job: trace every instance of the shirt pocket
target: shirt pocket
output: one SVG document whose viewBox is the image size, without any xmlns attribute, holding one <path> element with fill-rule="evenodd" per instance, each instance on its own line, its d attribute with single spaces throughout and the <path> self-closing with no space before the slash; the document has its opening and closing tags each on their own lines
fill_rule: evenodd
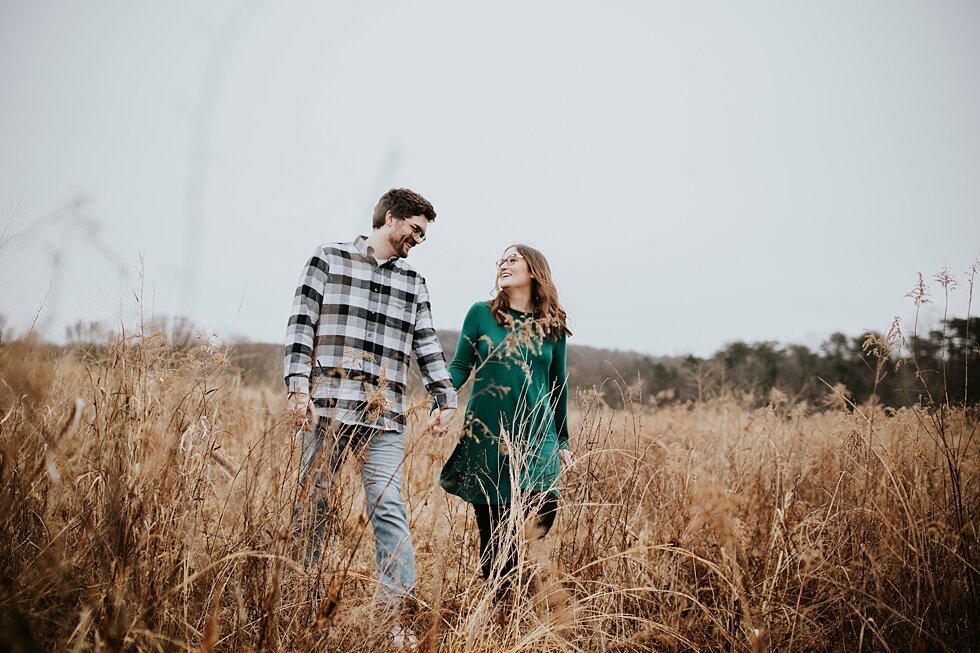
<svg viewBox="0 0 980 653">
<path fill-rule="evenodd" d="M 413 320 L 416 310 L 416 306 L 417 296 L 413 293 L 409 293 L 398 291 L 393 291 L 387 302 L 387 308 L 386 312 L 387 316 L 397 319 L 404 319 L 407 317 Z"/>
</svg>

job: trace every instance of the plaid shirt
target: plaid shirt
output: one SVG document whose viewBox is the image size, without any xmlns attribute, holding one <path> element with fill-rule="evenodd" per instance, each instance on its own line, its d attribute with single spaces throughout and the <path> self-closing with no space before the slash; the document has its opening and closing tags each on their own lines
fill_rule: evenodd
<svg viewBox="0 0 980 653">
<path fill-rule="evenodd" d="M 368 249 L 365 235 L 350 243 L 330 243 L 317 248 L 300 277 L 287 330 L 285 353 L 285 380 L 289 391 L 311 394 L 319 416 L 335 418 L 346 424 L 357 424 L 385 430 L 404 431 L 407 411 L 405 394 L 410 356 L 414 352 L 425 386 L 441 408 L 456 408 L 457 398 L 433 324 L 428 293 L 423 277 L 398 257 L 379 263 Z"/>
</svg>

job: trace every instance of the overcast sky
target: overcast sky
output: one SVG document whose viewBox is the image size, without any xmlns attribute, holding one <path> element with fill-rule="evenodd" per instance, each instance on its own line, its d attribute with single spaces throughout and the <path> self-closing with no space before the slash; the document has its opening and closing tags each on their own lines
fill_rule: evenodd
<svg viewBox="0 0 980 653">
<path fill-rule="evenodd" d="M 911 319 L 909 292 L 919 271 L 930 277 L 946 265 L 963 283 L 953 294 L 952 313 L 966 314 L 966 270 L 980 254 L 980 2 L 967 1 L 675 2 L 371 2 L 141 2 L 0 0 L 0 312 L 18 330 L 36 324 L 53 341 L 75 320 L 131 321 L 137 313 L 184 314 L 222 336 L 281 341 L 298 275 L 315 245 L 368 232 L 372 205 L 389 186 L 407 186 L 430 198 L 439 214 L 427 241 L 409 257 L 429 282 L 437 327 L 457 330 L 469 305 L 490 296 L 495 259 L 512 242 L 531 243 L 549 258 L 578 343 L 658 354 L 711 353 L 731 340 L 796 342 L 816 346 L 833 331 L 884 330 L 895 314 Z M 941 316 L 941 289 L 936 286 L 926 318 Z"/>
</svg>

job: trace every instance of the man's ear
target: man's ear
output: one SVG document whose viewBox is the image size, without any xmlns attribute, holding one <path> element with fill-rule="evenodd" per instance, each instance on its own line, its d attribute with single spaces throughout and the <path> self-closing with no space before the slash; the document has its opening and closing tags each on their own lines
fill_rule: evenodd
<svg viewBox="0 0 980 653">
<path fill-rule="evenodd" d="M 392 212 L 388 209 L 385 216 L 385 225 L 388 226 L 392 225 L 396 220 L 396 218 Z"/>
</svg>

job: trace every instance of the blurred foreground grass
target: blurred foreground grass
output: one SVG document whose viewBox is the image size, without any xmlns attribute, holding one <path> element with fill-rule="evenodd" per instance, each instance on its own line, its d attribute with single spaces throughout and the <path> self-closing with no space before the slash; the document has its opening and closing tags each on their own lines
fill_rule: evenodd
<svg viewBox="0 0 980 653">
<path fill-rule="evenodd" d="M 977 520 L 980 515 L 976 413 L 947 405 L 893 410 L 869 403 L 816 410 L 775 395 L 768 407 L 752 410 L 733 400 L 655 406 L 634 404 L 624 388 L 625 409 L 608 409 L 597 392 L 578 392 L 571 441 L 581 463 L 564 481 L 560 513 L 553 533 L 524 553 L 516 598 L 503 607 L 478 576 L 476 528 L 469 509 L 439 489 L 436 477 L 453 441 L 421 435 L 415 423 L 408 435 L 405 487 L 417 556 L 418 605 L 412 617 L 424 651 L 962 651 L 979 649 Z M 385 651 L 386 616 L 374 604 L 373 546 L 352 468 L 345 471 L 342 525 L 318 568 L 306 570 L 294 560 L 292 509 L 296 496 L 297 441 L 282 421 L 283 392 L 242 384 L 220 350 L 204 344 L 173 347 L 164 334 L 147 333 L 106 342 L 96 356 L 71 356 L 22 339 L 0 347 L 0 650 L 115 651 Z"/>
</svg>

